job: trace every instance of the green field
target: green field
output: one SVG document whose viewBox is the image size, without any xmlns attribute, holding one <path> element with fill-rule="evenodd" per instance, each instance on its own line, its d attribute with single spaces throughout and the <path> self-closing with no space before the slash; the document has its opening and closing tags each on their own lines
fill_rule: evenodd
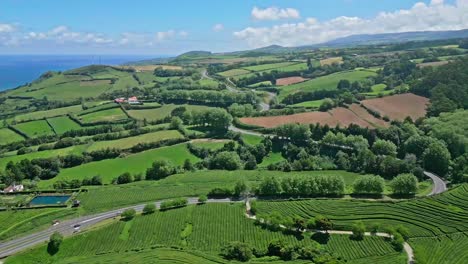
<svg viewBox="0 0 468 264">
<path fill-rule="evenodd" d="M 24 137 L 8 128 L 1 128 L 0 131 L 0 144 L 3 145 L 24 140 Z"/>
<path fill-rule="evenodd" d="M 67 147 L 67 148 L 47 150 L 36 152 L 27 153 L 27 154 L 11 156 L 0 158 L 0 170 L 3 170 L 6 166 L 9 161 L 15 162 L 19 162 L 24 159 L 30 159 L 28 160 L 43 158 L 48 158 L 60 156 L 64 156 L 72 154 L 78 155 L 85 151 L 88 145 L 77 145 L 75 146 Z"/>
<path fill-rule="evenodd" d="M 92 144 L 87 150 L 88 152 L 110 148 L 123 149 L 128 149 L 140 143 L 149 143 L 156 142 L 168 139 L 172 139 L 183 138 L 183 136 L 179 131 L 175 130 L 169 130 L 167 131 L 160 131 L 139 135 L 137 136 L 124 138 L 115 140 L 105 141 L 99 141 Z"/>
<path fill-rule="evenodd" d="M 242 140 L 247 144 L 252 145 L 256 145 L 260 143 L 263 139 L 263 137 L 255 135 L 246 134 L 242 134 L 241 137 Z"/>
<path fill-rule="evenodd" d="M 199 147 L 201 147 L 212 150 L 217 150 L 223 148 L 226 143 L 230 142 L 230 140 L 218 140 L 214 141 L 198 141 L 192 142 L 193 145 Z"/>
<path fill-rule="evenodd" d="M 362 93 L 362 94 L 370 96 L 376 96 L 381 94 L 383 95 L 387 95 L 392 93 L 393 92 L 395 91 L 391 90 L 385 90 L 387 86 L 385 85 L 387 84 L 376 84 L 371 87 L 372 88 L 372 92 Z"/>
<path fill-rule="evenodd" d="M 167 247 L 173 246 L 188 250 L 197 250 L 209 255 L 217 256 L 223 246 L 232 241 L 243 241 L 258 249 L 265 250 L 270 242 L 275 239 L 283 239 L 290 245 L 314 245 L 320 247 L 318 243 L 311 239 L 309 234 L 299 237 L 279 232 L 272 232 L 255 225 L 253 221 L 248 219 L 244 216 L 242 204 L 210 204 L 160 212 L 145 216 L 138 216 L 130 222 L 116 221 L 97 230 L 84 233 L 66 240 L 62 244 L 58 253 L 52 256 L 47 253 L 45 245 L 8 259 L 6 263 L 40 262 L 47 261 L 63 261 L 68 258 L 87 257 L 98 255 L 102 257 L 110 253 L 122 252 L 134 249 L 149 249 L 153 246 L 160 245 Z M 357 242 L 349 239 L 349 236 L 337 235 L 332 235 L 327 244 L 322 245 L 323 249 L 333 251 L 334 255 L 340 256 L 347 260 L 358 260 L 368 257 L 376 257 L 397 254 L 388 241 L 383 238 L 375 237 L 367 237 L 362 241 Z M 131 225 L 128 231 L 128 236 L 121 236 L 127 225 Z M 405 263 L 405 258 L 400 255 L 397 263 Z M 191 231 L 183 234 L 188 224 L 192 227 Z"/>
<path fill-rule="evenodd" d="M 79 118 L 82 122 L 86 123 L 105 122 L 119 121 L 127 119 L 127 115 L 125 114 L 121 108 L 110 108 L 112 109 L 108 109 L 87 114 L 79 116 Z"/>
<path fill-rule="evenodd" d="M 316 100 L 303 102 L 292 105 L 290 106 L 293 107 L 298 107 L 315 108 L 319 108 L 321 104 L 322 104 L 325 99 L 320 99 L 322 100 Z"/>
<path fill-rule="evenodd" d="M 146 151 L 135 154 L 129 155 L 123 158 L 111 159 L 88 163 L 75 167 L 61 170 L 61 172 L 55 178 L 48 180 L 40 181 L 39 186 L 43 187 L 52 186 L 53 183 L 59 180 L 67 180 L 89 178 L 99 174 L 102 178 L 104 183 L 109 183 L 116 177 L 126 172 L 131 172 L 132 174 L 145 173 L 147 168 L 151 167 L 152 163 L 156 160 L 166 160 L 170 161 L 175 165 L 182 165 L 185 159 L 190 159 L 193 163 L 199 159 L 189 152 L 185 144 L 175 145 Z"/>
<path fill-rule="evenodd" d="M 234 69 L 230 70 L 218 73 L 218 75 L 220 75 L 224 77 L 231 77 L 239 75 L 247 74 L 251 72 L 250 71 L 242 69 Z"/>
<path fill-rule="evenodd" d="M 272 85 L 271 81 L 262 81 L 264 82 L 260 82 L 247 86 L 250 88 L 255 88 L 265 86 L 272 86 Z"/>
<path fill-rule="evenodd" d="M 258 165 L 259 168 L 264 168 L 268 167 L 268 165 L 280 162 L 284 160 L 285 160 L 280 152 L 272 152 L 268 155 L 270 156 L 265 157 L 261 163 L 259 164 Z"/>
<path fill-rule="evenodd" d="M 297 64 L 297 62 L 281 62 L 279 63 L 263 64 L 247 67 L 242 68 L 251 72 L 255 72 L 268 70 L 273 69 L 282 68 L 293 64 Z"/>
<path fill-rule="evenodd" d="M 275 68 L 261 71 L 251 72 L 233 76 L 233 78 L 237 80 L 242 78 L 251 77 L 255 75 L 256 74 L 269 73 L 273 71 L 284 72 L 289 72 L 305 70 L 307 69 L 307 64 L 305 63 L 293 63 L 289 65 L 281 63 L 278 63 L 278 65 L 282 65 L 282 66 Z"/>
<path fill-rule="evenodd" d="M 82 128 L 79 124 L 72 120 L 67 116 L 62 116 L 60 117 L 56 117 L 47 119 L 47 121 L 52 127 L 56 134 L 62 134 L 68 131 L 73 130 L 78 130 Z"/>
<path fill-rule="evenodd" d="M 347 79 L 351 82 L 357 81 L 361 81 L 371 76 L 375 76 L 376 73 L 365 70 L 359 70 L 353 71 L 340 72 L 320 77 L 307 81 L 300 83 L 287 86 L 282 86 L 280 90 L 279 99 L 284 99 L 288 95 L 300 91 L 328 90 L 332 90 L 336 89 L 338 82 L 343 79 Z"/>
<path fill-rule="evenodd" d="M 68 114 L 69 113 L 76 113 L 82 110 L 82 106 L 80 105 L 74 105 L 72 106 L 66 107 L 53 109 L 44 111 L 38 111 L 25 114 L 18 115 L 13 118 L 15 121 L 19 122 L 33 120 L 47 118 L 59 116 Z"/>
<path fill-rule="evenodd" d="M 194 111 L 201 110 L 209 108 L 210 107 L 198 105 L 180 105 L 170 104 L 166 104 L 164 105 L 163 105 L 159 108 L 150 109 L 134 110 L 129 110 L 128 112 L 131 117 L 140 120 L 146 119 L 148 121 L 158 121 L 170 116 L 171 113 L 175 108 L 180 107 L 186 107 L 186 109 L 190 111 Z"/>
<path fill-rule="evenodd" d="M 39 120 L 35 121 L 31 121 L 23 123 L 20 123 L 13 126 L 14 127 L 25 134 L 29 137 L 31 138 L 35 137 L 51 135 L 55 135 L 54 131 L 52 129 L 49 125 L 46 120 Z"/>
</svg>

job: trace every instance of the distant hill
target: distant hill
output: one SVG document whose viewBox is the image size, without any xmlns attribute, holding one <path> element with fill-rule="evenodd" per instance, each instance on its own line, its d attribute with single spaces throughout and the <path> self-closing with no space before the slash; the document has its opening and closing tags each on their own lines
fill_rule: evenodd
<svg viewBox="0 0 468 264">
<path fill-rule="evenodd" d="M 375 34 L 371 34 L 353 35 L 341 38 L 336 39 L 322 44 L 319 46 L 341 46 L 378 44 L 391 43 L 395 43 L 411 41 L 421 41 L 446 39 L 463 38 L 468 38 L 468 29 L 463 30 L 451 31 L 431 31 L 409 32 L 395 33 Z"/>
</svg>

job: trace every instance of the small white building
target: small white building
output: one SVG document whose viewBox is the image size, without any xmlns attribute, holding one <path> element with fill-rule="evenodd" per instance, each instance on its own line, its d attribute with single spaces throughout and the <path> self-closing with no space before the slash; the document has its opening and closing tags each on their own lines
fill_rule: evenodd
<svg viewBox="0 0 468 264">
<path fill-rule="evenodd" d="M 11 185 L 4 189 L 4 193 L 8 193 L 19 192 L 24 190 L 24 186 L 20 184 L 21 185 L 12 184 L 14 185 Z"/>
</svg>

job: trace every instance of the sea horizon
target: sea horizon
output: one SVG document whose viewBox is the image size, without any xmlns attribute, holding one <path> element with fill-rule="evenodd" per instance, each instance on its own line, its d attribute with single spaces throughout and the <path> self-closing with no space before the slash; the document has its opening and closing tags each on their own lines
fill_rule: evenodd
<svg viewBox="0 0 468 264">
<path fill-rule="evenodd" d="M 42 74 L 48 71 L 63 71 L 84 66 L 93 64 L 114 65 L 118 65 L 141 60 L 170 57 L 165 55 L 130 55 L 126 54 L 122 55 L 104 54 L 106 55 L 92 54 L 49 54 L 0 54 L 0 91 L 12 89 L 31 82 L 38 78 Z"/>
</svg>

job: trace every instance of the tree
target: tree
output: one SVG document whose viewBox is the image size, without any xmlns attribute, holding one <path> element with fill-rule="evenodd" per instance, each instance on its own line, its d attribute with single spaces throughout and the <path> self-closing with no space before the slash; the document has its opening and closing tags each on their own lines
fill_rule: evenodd
<svg viewBox="0 0 468 264">
<path fill-rule="evenodd" d="M 365 234 L 365 230 L 366 230 L 364 222 L 360 221 L 357 221 L 353 223 L 352 227 L 352 231 L 353 233 L 352 238 L 356 240 L 361 240 L 363 239 Z"/>
<path fill-rule="evenodd" d="M 124 184 L 133 182 L 133 177 L 130 173 L 126 172 L 122 174 L 117 177 L 116 183 L 119 184 Z"/>
<path fill-rule="evenodd" d="M 450 153 L 447 148 L 443 144 L 439 142 L 431 143 L 423 153 L 422 158 L 425 169 L 438 174 L 441 176 L 445 176 L 449 170 L 450 161 L 451 157 Z"/>
<path fill-rule="evenodd" d="M 299 232 L 306 229 L 307 228 L 307 224 L 304 218 L 301 217 L 296 215 L 296 216 L 293 217 L 293 223 L 294 221 L 293 227 L 297 229 L 295 230 Z"/>
<path fill-rule="evenodd" d="M 169 128 L 172 129 L 177 129 L 177 130 L 182 128 L 183 124 L 183 123 L 182 119 L 177 116 L 175 116 L 171 118 L 171 120 Z"/>
<path fill-rule="evenodd" d="M 377 155 L 381 155 L 396 156 L 397 150 L 397 149 L 396 145 L 392 142 L 387 140 L 383 140 L 379 139 L 380 140 L 375 141 L 372 147 L 372 151 Z"/>
<path fill-rule="evenodd" d="M 131 220 L 135 217 L 136 213 L 135 209 L 131 208 L 129 209 L 127 209 L 122 212 L 121 215 L 122 220 L 127 221 Z"/>
<path fill-rule="evenodd" d="M 393 236 L 391 243 L 395 249 L 396 251 L 400 251 L 401 252 L 404 248 L 404 239 L 400 233 L 394 233 Z"/>
<path fill-rule="evenodd" d="M 331 220 L 330 219 L 326 217 L 321 215 L 318 215 L 314 217 L 315 228 L 319 230 L 323 230 L 327 232 L 333 228 L 333 224 Z"/>
<path fill-rule="evenodd" d="M 319 108 L 320 111 L 326 111 L 333 108 L 335 105 L 334 101 L 331 99 L 327 98 L 323 100 Z"/>
<path fill-rule="evenodd" d="M 393 191 L 394 194 L 401 195 L 412 195 L 416 193 L 418 188 L 418 181 L 416 177 L 412 174 L 401 174 L 397 176 L 391 181 L 391 187 Z"/>
<path fill-rule="evenodd" d="M 222 151 L 222 152 L 217 153 L 215 156 L 210 159 L 209 164 L 210 169 L 232 170 L 236 170 L 241 168 L 242 164 L 239 155 L 235 152 Z"/>
<path fill-rule="evenodd" d="M 200 195 L 198 199 L 198 202 L 202 204 L 205 204 L 206 203 L 208 199 L 206 195 Z"/>
<path fill-rule="evenodd" d="M 148 203 L 150 204 L 146 204 L 142 211 L 144 215 L 151 214 L 155 212 L 156 210 L 156 205 L 153 203 Z"/>
<path fill-rule="evenodd" d="M 195 169 L 195 168 L 190 160 L 191 159 L 185 159 L 184 163 L 183 168 L 185 171 L 194 171 Z"/>
<path fill-rule="evenodd" d="M 238 197 L 239 197 L 243 196 L 247 194 L 249 190 L 249 188 L 245 180 L 239 180 L 236 184 L 234 188 L 234 195 Z"/>
<path fill-rule="evenodd" d="M 148 168 L 146 172 L 146 179 L 151 180 L 158 180 L 166 177 L 175 173 L 177 173 L 175 169 L 168 161 L 164 160 L 158 160 L 153 163 L 151 168 Z"/>
<path fill-rule="evenodd" d="M 384 190 L 385 186 L 385 182 L 383 178 L 379 176 L 373 176 L 369 175 L 367 176 L 361 176 L 354 181 L 353 185 L 354 193 L 359 194 L 382 194 Z"/>
<path fill-rule="evenodd" d="M 337 89 L 341 90 L 342 89 L 349 89 L 351 86 L 351 84 L 349 80 L 343 79 L 345 80 L 340 80 L 337 86 Z"/>
<path fill-rule="evenodd" d="M 50 255 L 53 255 L 58 252 L 60 246 L 63 241 L 63 235 L 56 231 L 50 237 L 48 244 L 47 250 Z"/>
<path fill-rule="evenodd" d="M 237 242 L 232 242 L 225 246 L 222 250 L 222 255 L 227 259 L 232 260 L 232 259 L 244 262 L 249 261 L 253 256 L 252 250 L 250 246 L 248 244 L 235 241 Z"/>
<path fill-rule="evenodd" d="M 265 177 L 261 182 L 258 189 L 259 189 L 259 195 L 268 196 L 272 196 L 281 194 L 282 189 L 280 183 L 277 178 L 272 176 L 273 177 Z"/>
</svg>

